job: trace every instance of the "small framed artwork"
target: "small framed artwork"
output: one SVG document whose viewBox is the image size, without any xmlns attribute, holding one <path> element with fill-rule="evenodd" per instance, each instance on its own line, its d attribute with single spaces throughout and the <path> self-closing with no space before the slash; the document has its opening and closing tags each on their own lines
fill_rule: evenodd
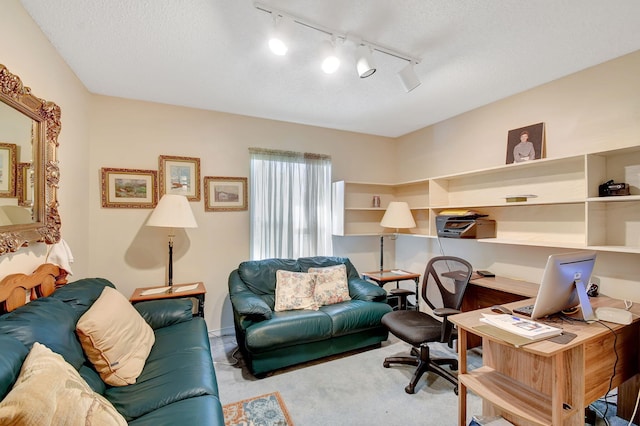
<svg viewBox="0 0 640 426">
<path fill-rule="evenodd" d="M 544 158 L 545 154 L 545 135 L 544 122 L 508 131 L 508 136 L 506 158 L 506 164 L 519 163 Z"/>
<path fill-rule="evenodd" d="M 17 164 L 16 183 L 16 195 L 18 199 L 18 205 L 26 207 L 32 206 L 33 202 L 33 194 L 34 184 L 33 177 L 34 177 L 31 163 L 27 162 L 22 162 Z"/>
<path fill-rule="evenodd" d="M 205 211 L 240 211 L 248 209 L 247 181 L 247 177 L 218 177 L 204 176 L 204 182 L 205 204 Z"/>
<path fill-rule="evenodd" d="M 15 197 L 16 177 L 16 169 L 17 145 L 9 143 L 0 143 L 0 197 L 7 197 L 11 198 Z"/>
<path fill-rule="evenodd" d="M 160 187 L 159 196 L 166 194 L 178 194 L 186 196 L 189 201 L 201 201 L 200 180 L 200 158 L 190 157 L 169 156 L 161 155 L 159 158 L 159 171 Z"/>
<path fill-rule="evenodd" d="M 115 168 L 102 168 L 101 173 L 102 195 L 101 193 L 102 207 L 109 208 L 153 208 L 156 206 L 158 197 L 157 178 L 157 171 L 153 170 L 127 169 Z"/>
</svg>

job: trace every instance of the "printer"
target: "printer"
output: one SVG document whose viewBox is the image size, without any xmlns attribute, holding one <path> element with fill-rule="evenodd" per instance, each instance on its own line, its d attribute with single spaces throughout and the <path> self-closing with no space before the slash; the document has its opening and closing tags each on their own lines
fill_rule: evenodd
<svg viewBox="0 0 640 426">
<path fill-rule="evenodd" d="M 469 239 L 496 238 L 496 224 L 494 220 L 486 219 L 487 215 L 477 213 L 472 211 L 456 212 L 443 211 L 436 218 L 437 237 Z"/>
</svg>

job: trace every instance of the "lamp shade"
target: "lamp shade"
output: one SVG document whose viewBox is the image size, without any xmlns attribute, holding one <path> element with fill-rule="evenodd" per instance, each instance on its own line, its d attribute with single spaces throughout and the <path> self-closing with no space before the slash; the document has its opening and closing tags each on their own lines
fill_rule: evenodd
<svg viewBox="0 0 640 426">
<path fill-rule="evenodd" d="M 147 226 L 177 228 L 197 228 L 197 224 L 191 208 L 186 197 L 182 195 L 170 194 L 164 194 L 147 221 Z"/>
<path fill-rule="evenodd" d="M 388 228 L 405 229 L 417 227 L 409 207 L 408 203 L 404 202 L 390 202 L 380 224 L 382 226 Z"/>
</svg>

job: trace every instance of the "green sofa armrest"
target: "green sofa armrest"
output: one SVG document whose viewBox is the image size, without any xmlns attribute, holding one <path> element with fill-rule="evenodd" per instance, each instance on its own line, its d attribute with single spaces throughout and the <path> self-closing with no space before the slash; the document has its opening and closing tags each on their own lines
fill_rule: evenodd
<svg viewBox="0 0 640 426">
<path fill-rule="evenodd" d="M 190 299 L 168 299 L 166 300 L 153 300 L 136 303 L 134 307 L 154 330 L 187 321 L 191 320 L 193 315 L 192 310 L 193 305 Z"/>
<path fill-rule="evenodd" d="M 272 318 L 273 312 L 270 306 L 259 296 L 247 288 L 245 284 L 239 276 L 238 270 L 234 270 L 229 277 L 229 288 L 230 300 L 235 314 L 241 317 L 246 317 L 253 321 L 267 320 Z"/>
<path fill-rule="evenodd" d="M 387 298 L 386 290 L 373 283 L 361 278 L 349 278 L 348 282 L 350 297 L 353 299 L 358 300 L 382 302 L 386 302 Z"/>
</svg>

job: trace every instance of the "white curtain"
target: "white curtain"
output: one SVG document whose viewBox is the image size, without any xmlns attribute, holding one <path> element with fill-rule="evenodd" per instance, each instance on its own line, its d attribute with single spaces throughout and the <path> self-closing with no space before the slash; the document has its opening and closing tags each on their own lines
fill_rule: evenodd
<svg viewBox="0 0 640 426">
<path fill-rule="evenodd" d="M 331 227 L 331 160 L 329 156 L 313 154 L 268 150 L 251 148 L 250 206 L 251 228 L 251 259 L 282 258 L 294 258 L 308 256 L 332 255 Z"/>
</svg>

